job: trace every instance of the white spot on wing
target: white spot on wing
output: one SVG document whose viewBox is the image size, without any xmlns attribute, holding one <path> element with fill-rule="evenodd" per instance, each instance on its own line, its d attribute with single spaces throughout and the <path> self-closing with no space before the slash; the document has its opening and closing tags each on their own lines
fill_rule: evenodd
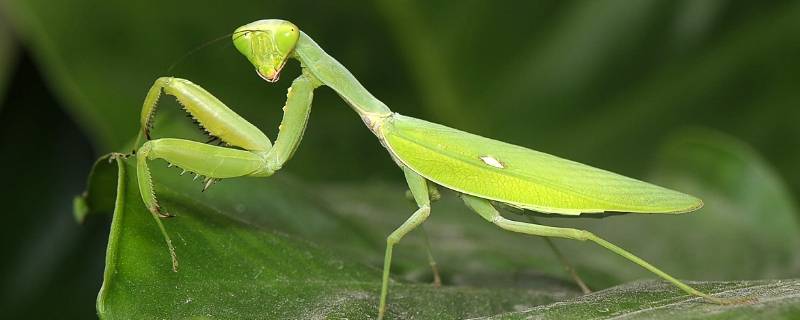
<svg viewBox="0 0 800 320">
<path fill-rule="evenodd" d="M 497 159 L 491 156 L 487 155 L 485 156 L 481 156 L 480 159 L 486 164 L 493 167 L 503 169 L 501 168 L 505 168 L 502 162 L 501 162 Z"/>
</svg>

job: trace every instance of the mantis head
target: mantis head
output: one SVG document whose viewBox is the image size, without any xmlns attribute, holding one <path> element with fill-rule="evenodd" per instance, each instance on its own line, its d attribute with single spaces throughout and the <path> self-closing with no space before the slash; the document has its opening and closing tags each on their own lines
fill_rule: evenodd
<svg viewBox="0 0 800 320">
<path fill-rule="evenodd" d="M 286 62 L 293 51 L 298 40 L 300 32 L 298 27 L 292 23 L 287 21 L 274 19 L 256 21 L 243 26 L 236 29 L 233 34 L 233 41 L 234 45 L 255 67 L 258 74 L 265 80 L 269 82 L 276 82 Z"/>
</svg>

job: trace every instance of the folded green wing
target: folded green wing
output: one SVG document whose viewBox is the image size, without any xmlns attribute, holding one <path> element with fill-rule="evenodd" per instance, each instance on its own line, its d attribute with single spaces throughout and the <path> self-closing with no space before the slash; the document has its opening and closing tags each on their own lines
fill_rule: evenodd
<svg viewBox="0 0 800 320">
<path fill-rule="evenodd" d="M 410 117 L 395 114 L 384 122 L 380 132 L 388 148 L 398 160 L 431 181 L 456 191 L 541 212 L 574 215 L 582 213 L 617 212 L 648 213 L 681 213 L 696 210 L 702 206 L 702 200 L 692 196 L 582 164 L 518 146 L 490 139 Z"/>
</svg>

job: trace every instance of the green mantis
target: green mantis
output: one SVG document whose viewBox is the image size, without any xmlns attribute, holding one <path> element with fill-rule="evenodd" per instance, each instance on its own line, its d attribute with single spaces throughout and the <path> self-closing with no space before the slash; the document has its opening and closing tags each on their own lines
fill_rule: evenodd
<svg viewBox="0 0 800 320">
<path fill-rule="evenodd" d="M 422 224 L 431 214 L 431 200 L 439 187 L 456 191 L 469 209 L 504 230 L 530 235 L 590 241 L 614 252 L 663 278 L 688 293 L 719 304 L 735 303 L 743 300 L 718 298 L 699 291 L 619 247 L 585 230 L 555 227 L 509 220 L 501 215 L 496 208 L 497 204 L 549 214 L 570 215 L 611 213 L 674 214 L 694 211 L 702 206 L 702 200 L 689 195 L 536 151 L 460 131 L 393 112 L 364 88 L 346 68 L 326 53 L 309 37 L 287 20 L 261 20 L 239 27 L 233 34 L 233 44 L 254 66 L 258 75 L 268 82 L 276 82 L 288 58 L 300 61 L 302 73 L 289 88 L 283 118 L 274 144 L 258 129 L 199 86 L 181 78 L 158 78 L 145 98 L 141 116 L 142 135 L 147 140 L 137 150 L 137 176 L 142 199 L 154 217 L 167 217 L 170 213 L 158 204 L 148 163 L 151 159 L 161 159 L 204 178 L 206 189 L 218 179 L 250 176 L 267 177 L 278 171 L 290 159 L 300 143 L 309 117 L 314 90 L 321 86 L 331 87 L 356 112 L 370 131 L 376 136 L 403 173 L 417 208 L 405 222 L 387 237 L 378 318 L 382 318 L 386 312 L 389 278 L 393 247 L 409 232 Z M 225 143 L 226 147 L 186 140 L 167 138 L 151 140 L 149 136 L 161 92 L 173 96 L 209 135 Z M 173 267 L 178 265 L 168 236 L 159 220 L 159 225 L 173 255 Z"/>
</svg>

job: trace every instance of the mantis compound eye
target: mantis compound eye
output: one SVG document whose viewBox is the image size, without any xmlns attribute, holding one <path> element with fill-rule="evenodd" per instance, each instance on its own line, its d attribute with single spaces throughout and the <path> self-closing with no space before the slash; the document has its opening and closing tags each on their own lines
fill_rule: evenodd
<svg viewBox="0 0 800 320">
<path fill-rule="evenodd" d="M 288 21 L 273 19 L 256 21 L 238 28 L 233 32 L 233 42 L 238 51 L 244 55 L 254 66 L 258 75 L 268 82 L 276 82 L 279 78 L 280 73 L 295 47 L 299 37 L 300 31 L 295 25 Z"/>
</svg>

